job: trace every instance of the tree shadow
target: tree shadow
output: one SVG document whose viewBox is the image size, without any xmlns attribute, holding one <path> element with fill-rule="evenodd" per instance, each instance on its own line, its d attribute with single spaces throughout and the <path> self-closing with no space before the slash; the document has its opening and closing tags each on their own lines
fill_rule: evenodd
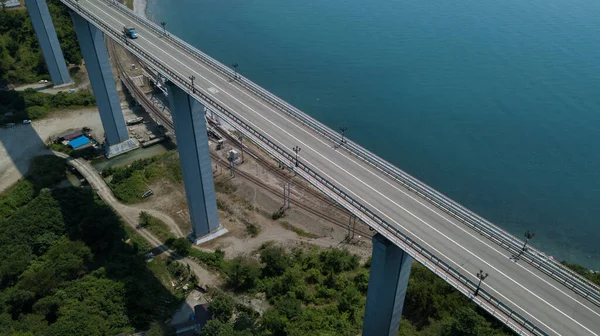
<svg viewBox="0 0 600 336">
<path fill-rule="evenodd" d="M 47 291 L 38 291 L 20 307 L 14 316 L 34 314 L 39 302 L 55 302 L 55 292 L 60 286 L 65 295 L 78 297 L 81 302 L 91 303 L 91 308 L 82 309 L 82 316 L 92 311 L 104 312 L 113 319 L 115 306 L 105 306 L 102 302 L 120 302 L 125 316 L 120 325 L 129 325 L 138 330 L 163 329 L 165 335 L 172 334 L 172 327 L 164 323 L 181 304 L 180 297 L 173 294 L 164 284 L 164 274 L 154 272 L 144 256 L 146 252 L 132 240 L 121 220 L 111 207 L 102 202 L 90 187 L 55 187 L 66 175 L 66 163 L 64 159 L 49 155 L 34 158 L 33 164 L 23 181 L 9 192 L 13 200 L 26 194 L 27 200 L 20 202 L 17 209 L 7 214 L 2 226 L 10 226 L 12 231 L 3 230 L 4 243 L 19 245 L 29 241 L 46 246 L 38 255 L 55 245 L 60 236 L 65 235 L 70 242 L 82 242 L 92 253 L 85 261 L 84 272 L 72 278 L 52 280 L 55 284 Z M 42 317 L 52 326 L 67 314 L 71 324 L 65 329 L 64 319 L 60 330 L 65 332 L 83 323 L 89 328 L 94 328 L 94 319 L 80 320 L 75 313 L 59 310 L 61 303 L 51 303 Z M 122 288 L 122 294 L 111 292 L 112 288 Z M 113 287 L 107 289 L 106 281 L 111 281 Z M 91 289 L 86 285 L 99 286 L 97 290 Z M 19 273 L 29 268 L 25 263 Z M 67 251 L 61 258 L 72 255 Z M 6 240 L 8 236 L 13 237 L 10 243 Z M 43 197 L 37 201 L 38 194 Z"/>
<path fill-rule="evenodd" d="M 100 201 L 92 189 L 85 187 L 70 187 L 53 190 L 53 194 L 59 202 L 62 209 L 67 233 L 70 239 L 83 241 L 91 249 L 94 256 L 94 268 L 105 268 L 107 278 L 124 284 L 127 315 L 132 326 L 138 330 L 147 330 L 152 322 L 161 323 L 168 319 L 172 312 L 180 306 L 180 299 L 171 293 L 149 268 L 146 256 L 147 251 L 143 250 L 135 243 L 131 241 L 119 217 L 112 208 Z M 165 252 L 165 245 L 151 249 L 155 257 Z"/>
</svg>

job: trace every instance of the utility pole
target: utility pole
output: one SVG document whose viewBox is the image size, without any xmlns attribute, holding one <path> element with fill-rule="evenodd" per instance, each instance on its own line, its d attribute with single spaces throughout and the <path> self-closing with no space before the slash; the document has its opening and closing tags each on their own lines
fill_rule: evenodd
<svg viewBox="0 0 600 336">
<path fill-rule="evenodd" d="M 234 81 L 237 77 L 237 69 L 239 65 L 237 64 L 239 63 L 233 63 L 232 66 L 234 69 Z"/>
<path fill-rule="evenodd" d="M 166 26 L 167 23 L 164 21 L 160 22 L 161 26 L 162 24 L 163 30 L 163 34 L 166 36 L 167 35 L 165 26 Z"/>
<path fill-rule="evenodd" d="M 229 161 L 230 175 L 231 176 L 233 177 L 234 173 L 234 168 L 233 157 L 230 156 L 226 159 Z"/>
<path fill-rule="evenodd" d="M 238 138 L 238 139 L 240 143 L 241 159 L 241 163 L 245 162 L 244 161 L 244 153 L 243 140 L 243 136 L 240 132 Z"/>
<path fill-rule="evenodd" d="M 531 232 L 529 231 L 530 230 L 526 231 L 525 235 L 524 235 L 526 239 L 522 248 L 523 253 L 526 249 L 526 245 L 527 246 L 529 240 L 533 238 L 535 235 L 535 233 Z"/>
<path fill-rule="evenodd" d="M 348 229 L 348 233 L 347 236 L 349 240 L 353 239 L 355 235 L 355 230 L 354 232 L 356 221 L 356 216 L 355 216 L 351 214 L 349 217 Z"/>
<path fill-rule="evenodd" d="M 483 280 L 488 277 L 489 274 L 487 273 L 483 274 L 483 272 L 481 269 L 476 275 L 479 280 L 477 287 L 474 293 L 474 296 L 477 296 L 481 285 Z"/>
<path fill-rule="evenodd" d="M 291 192 L 291 185 L 289 180 L 287 180 L 285 184 L 284 182 L 283 189 L 284 204 L 282 208 L 283 210 L 287 210 L 291 208 L 291 200 L 290 196 Z"/>
<path fill-rule="evenodd" d="M 341 138 L 340 145 L 344 143 L 344 141 L 345 143 L 344 134 L 347 129 L 347 127 L 340 127 L 341 134 Z"/>
<path fill-rule="evenodd" d="M 296 146 L 292 149 L 295 153 L 295 166 L 298 167 L 298 154 L 301 150 L 301 148 L 297 146 Z"/>
<path fill-rule="evenodd" d="M 194 76 L 190 76 L 189 79 L 191 80 L 192 92 L 193 93 L 195 93 L 194 80 L 197 78 Z"/>
</svg>

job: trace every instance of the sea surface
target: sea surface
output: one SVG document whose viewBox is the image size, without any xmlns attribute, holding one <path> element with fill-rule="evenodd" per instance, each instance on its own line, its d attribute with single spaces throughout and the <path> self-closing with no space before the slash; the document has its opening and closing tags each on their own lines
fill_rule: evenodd
<svg viewBox="0 0 600 336">
<path fill-rule="evenodd" d="M 600 270 L 600 1 L 594 0 L 419 0 L 149 0 L 147 9 L 150 19 L 167 22 L 166 28 L 225 64 L 238 63 L 241 73 L 334 129 L 345 125 L 350 138 L 519 237 L 527 230 L 536 232 L 532 244 L 558 259 Z"/>
</svg>

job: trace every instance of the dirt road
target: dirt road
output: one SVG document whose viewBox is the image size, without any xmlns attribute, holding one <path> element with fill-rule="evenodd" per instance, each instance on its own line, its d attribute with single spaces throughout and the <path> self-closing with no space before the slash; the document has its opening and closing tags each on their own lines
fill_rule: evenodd
<svg viewBox="0 0 600 336">
<path fill-rule="evenodd" d="M 151 244 L 151 246 L 156 248 L 160 251 L 190 266 L 198 278 L 200 285 L 206 288 L 206 284 L 211 287 L 216 287 L 220 282 L 219 275 L 210 271 L 188 258 L 182 258 L 166 246 L 156 237 L 146 230 L 137 230 L 139 212 L 143 210 L 164 221 L 172 228 L 177 226 L 170 217 L 152 209 L 147 209 L 135 206 L 124 205 L 117 200 L 103 179 L 93 167 L 89 163 L 82 159 L 73 159 L 62 153 L 55 152 L 56 155 L 67 159 L 69 163 L 83 175 L 100 197 L 120 215 L 126 223 Z"/>
</svg>

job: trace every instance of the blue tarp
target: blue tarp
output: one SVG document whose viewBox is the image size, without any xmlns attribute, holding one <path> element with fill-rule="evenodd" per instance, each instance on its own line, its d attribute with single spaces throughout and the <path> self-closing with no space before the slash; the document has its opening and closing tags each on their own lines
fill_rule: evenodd
<svg viewBox="0 0 600 336">
<path fill-rule="evenodd" d="M 90 143 L 90 140 L 85 136 L 81 136 L 74 139 L 70 140 L 69 145 L 74 149 L 76 149 Z"/>
</svg>

